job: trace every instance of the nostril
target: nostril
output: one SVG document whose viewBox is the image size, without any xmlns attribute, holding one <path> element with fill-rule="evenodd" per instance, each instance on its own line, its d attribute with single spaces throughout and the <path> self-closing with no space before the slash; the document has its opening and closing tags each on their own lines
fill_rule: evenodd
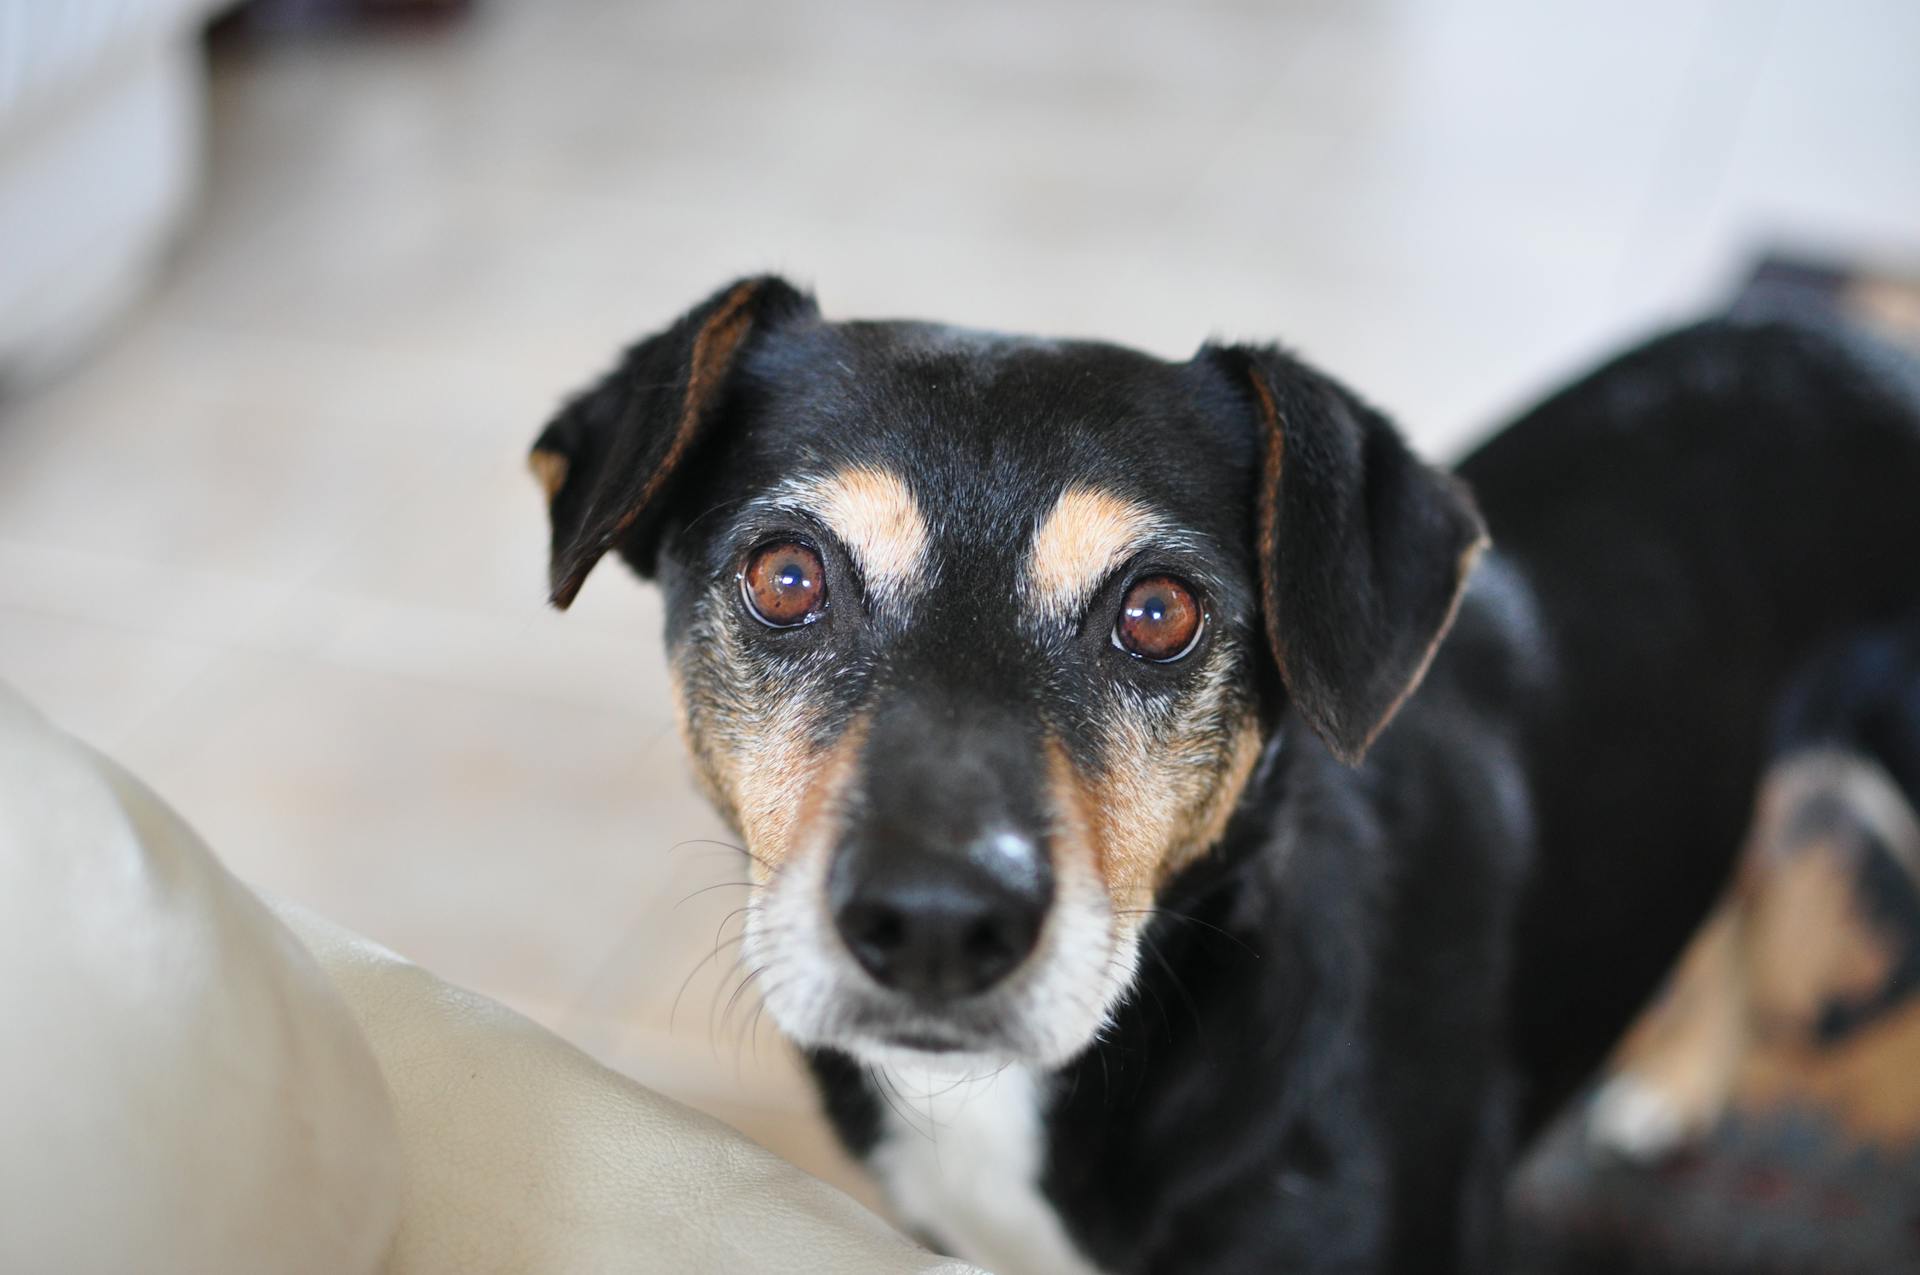
<svg viewBox="0 0 1920 1275">
<path fill-rule="evenodd" d="M 877 976 L 893 955 L 906 944 L 908 937 L 908 920 L 899 908 L 884 903 L 860 901 L 844 906 L 838 917 L 838 927 L 859 961 Z"/>
<path fill-rule="evenodd" d="M 980 977 L 990 979 L 1003 972 L 1017 955 L 1009 928 L 1000 918 L 988 916 L 978 919 L 966 927 L 961 944 L 962 955 L 970 968 Z"/>
<path fill-rule="evenodd" d="M 1034 947 L 1038 929 L 1037 919 L 1022 905 L 1003 899 L 997 906 L 973 914 L 957 927 L 953 937 L 952 985 L 954 991 L 969 995 L 979 993 L 999 982 L 1020 965 Z"/>
</svg>

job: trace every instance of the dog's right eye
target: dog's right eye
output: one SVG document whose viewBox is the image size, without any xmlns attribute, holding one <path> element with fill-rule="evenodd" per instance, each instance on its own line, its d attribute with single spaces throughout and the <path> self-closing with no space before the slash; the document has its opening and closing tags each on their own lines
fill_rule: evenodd
<svg viewBox="0 0 1920 1275">
<path fill-rule="evenodd" d="M 738 575 L 743 604 L 754 618 L 769 627 L 790 628 L 819 620 L 827 602 L 824 569 L 820 557 L 811 547 L 796 541 L 779 541 L 761 545 L 747 554 Z"/>
</svg>

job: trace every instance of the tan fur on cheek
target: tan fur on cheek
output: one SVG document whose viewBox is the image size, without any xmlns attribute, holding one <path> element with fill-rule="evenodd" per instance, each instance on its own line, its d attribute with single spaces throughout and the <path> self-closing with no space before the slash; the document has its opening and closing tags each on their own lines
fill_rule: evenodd
<svg viewBox="0 0 1920 1275">
<path fill-rule="evenodd" d="M 1225 763 L 1208 799 L 1195 808 L 1171 841 L 1175 851 L 1160 862 L 1154 886 L 1156 892 L 1175 873 L 1186 866 L 1221 839 L 1260 758 L 1265 740 L 1250 715 L 1234 729 Z"/>
<path fill-rule="evenodd" d="M 804 709 L 797 708 L 790 718 L 755 739 L 744 740 L 731 756 L 731 790 L 740 832 L 754 856 L 753 873 L 757 880 L 772 872 L 787 859 L 820 756 L 808 741 Z"/>
<path fill-rule="evenodd" d="M 828 742 L 821 742 L 825 726 L 804 680 L 743 693 L 739 688 L 750 685 L 751 663 L 742 661 L 736 643 L 723 627 L 703 641 L 689 641 L 671 673 L 681 733 L 705 796 L 744 841 L 752 856 L 751 875 L 762 883 L 795 855 L 830 837 L 865 734 L 863 719 L 855 718 Z"/>
<path fill-rule="evenodd" d="M 1049 744 L 1049 778 L 1056 818 L 1055 840 L 1061 851 L 1091 856 L 1115 909 L 1145 908 L 1169 878 L 1218 842 L 1257 762 L 1263 741 L 1250 717 L 1235 724 L 1223 738 L 1212 728 L 1165 739 L 1134 724 L 1118 725 L 1109 739 L 1105 766 L 1098 775 L 1083 776 L 1056 741 Z"/>
<path fill-rule="evenodd" d="M 1051 838 L 1056 856 L 1092 861 L 1096 869 L 1104 875 L 1104 845 L 1097 834 L 1098 820 L 1092 791 L 1083 782 L 1066 749 L 1057 738 L 1048 737 L 1044 744 L 1049 804 L 1052 815 Z"/>
<path fill-rule="evenodd" d="M 818 752 L 793 813 L 783 847 L 782 864 L 794 858 L 827 854 L 840 838 L 848 793 L 859 770 L 859 760 L 866 740 L 867 722 L 863 716 L 853 719 L 831 745 Z"/>
<path fill-rule="evenodd" d="M 1091 786 L 1104 852 L 1103 871 L 1116 907 L 1146 906 L 1168 878 L 1210 848 L 1220 837 L 1258 757 L 1260 746 L 1258 731 L 1249 721 L 1236 729 L 1224 747 L 1213 741 L 1173 740 L 1170 745 L 1137 731 L 1124 732 L 1110 752 L 1107 769 Z"/>
</svg>

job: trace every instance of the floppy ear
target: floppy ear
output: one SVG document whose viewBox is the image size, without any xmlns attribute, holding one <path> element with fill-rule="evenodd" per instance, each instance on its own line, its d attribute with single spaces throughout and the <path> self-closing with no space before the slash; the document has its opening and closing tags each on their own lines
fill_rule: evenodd
<svg viewBox="0 0 1920 1275">
<path fill-rule="evenodd" d="M 1209 352 L 1242 381 L 1264 437 L 1256 526 L 1263 617 L 1270 647 L 1292 702 L 1338 758 L 1354 765 L 1419 683 L 1454 617 L 1467 577 L 1488 541 L 1483 522 L 1463 483 L 1418 461 L 1388 421 L 1339 384 L 1272 347 L 1226 347 Z"/>
<path fill-rule="evenodd" d="M 674 481 L 719 415 L 736 359 L 755 330 L 780 320 L 818 315 L 813 299 L 775 276 L 742 279 L 712 295 L 665 330 L 631 347 L 614 370 L 568 402 L 535 442 L 529 464 L 547 495 L 552 526 L 550 601 L 562 610 L 570 605 L 590 571 L 606 552 L 619 546 L 643 575 L 651 575 L 666 506 Z"/>
</svg>

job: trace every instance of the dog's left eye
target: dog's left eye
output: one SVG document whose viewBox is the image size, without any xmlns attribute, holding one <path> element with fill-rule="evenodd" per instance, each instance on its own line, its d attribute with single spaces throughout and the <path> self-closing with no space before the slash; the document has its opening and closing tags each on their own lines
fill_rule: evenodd
<svg viewBox="0 0 1920 1275">
<path fill-rule="evenodd" d="M 751 551 L 744 560 L 738 576 L 744 606 L 755 619 L 772 628 L 790 628 L 817 620 L 826 605 L 826 590 L 823 565 L 817 553 L 807 545 L 793 541 L 767 543 Z"/>
<path fill-rule="evenodd" d="M 1128 589 L 1112 633 L 1112 643 L 1123 651 L 1138 658 L 1164 663 L 1175 661 L 1190 653 L 1198 643 L 1205 615 L 1194 593 L 1184 582 L 1172 576 L 1156 575 L 1138 581 Z"/>
</svg>

